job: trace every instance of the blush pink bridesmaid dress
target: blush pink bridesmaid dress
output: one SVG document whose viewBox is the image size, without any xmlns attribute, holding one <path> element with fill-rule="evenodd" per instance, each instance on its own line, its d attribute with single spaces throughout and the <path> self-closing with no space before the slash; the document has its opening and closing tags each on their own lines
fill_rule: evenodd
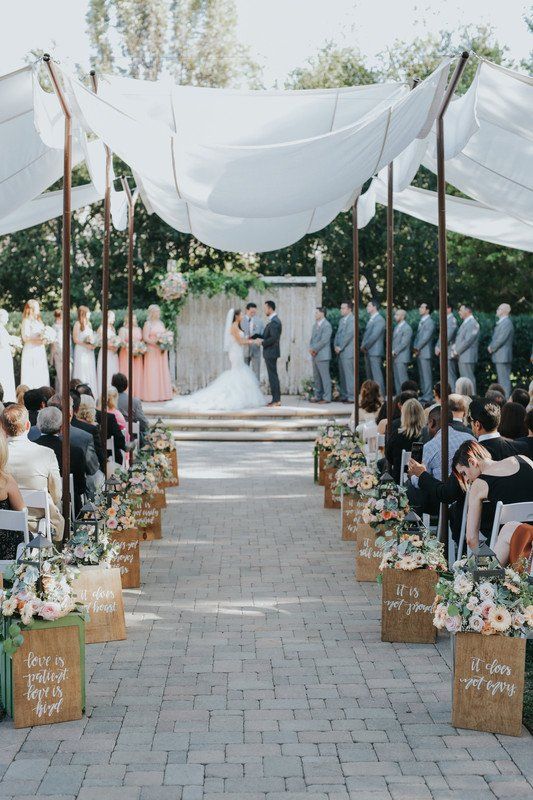
<svg viewBox="0 0 533 800">
<path fill-rule="evenodd" d="M 145 322 L 143 329 L 143 337 L 148 349 L 144 359 L 144 378 L 141 399 L 148 402 L 160 402 L 172 399 L 172 391 L 168 351 L 162 350 L 156 342 L 159 335 L 165 331 L 165 325 L 159 320 Z"/>
<path fill-rule="evenodd" d="M 133 393 L 135 397 L 142 398 L 144 382 L 144 366 L 143 361 L 144 357 L 142 355 L 133 357 Z M 119 350 L 119 369 L 121 373 L 128 377 L 128 330 L 124 325 L 119 332 L 119 337 L 126 345 Z M 140 326 L 134 326 L 132 331 L 134 343 L 143 341 L 143 334 Z"/>
</svg>

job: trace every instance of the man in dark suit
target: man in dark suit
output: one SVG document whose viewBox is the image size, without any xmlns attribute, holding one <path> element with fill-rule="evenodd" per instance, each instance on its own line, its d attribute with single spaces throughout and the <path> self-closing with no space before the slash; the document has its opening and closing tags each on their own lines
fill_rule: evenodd
<svg viewBox="0 0 533 800">
<path fill-rule="evenodd" d="M 40 437 L 40 432 L 37 423 L 37 416 L 39 411 L 45 407 L 46 407 L 47 399 L 40 389 L 31 389 L 24 393 L 24 405 L 28 411 L 31 427 L 28 433 L 28 439 L 31 441 L 35 441 Z"/>
<path fill-rule="evenodd" d="M 40 437 L 36 440 L 36 444 L 47 447 L 53 450 L 58 462 L 60 474 L 62 475 L 62 440 L 60 435 L 62 426 L 62 413 L 57 407 L 45 407 L 39 411 L 37 418 L 37 426 L 41 432 Z M 74 499 L 76 514 L 81 509 L 81 496 L 85 494 L 87 489 L 85 476 L 86 468 L 84 453 L 82 449 L 71 442 L 70 447 L 70 471 L 73 475 L 74 487 Z"/>
<path fill-rule="evenodd" d="M 73 402 L 71 397 L 70 402 L 70 438 L 71 444 L 81 448 L 85 461 L 85 472 L 87 488 L 88 493 L 92 495 L 99 487 L 105 479 L 105 473 L 102 473 L 97 455 L 95 449 L 92 435 L 72 425 L 73 413 Z M 58 395 L 54 395 L 48 402 L 48 406 L 58 408 L 61 412 L 61 399 Z"/>
<path fill-rule="evenodd" d="M 272 398 L 271 402 L 266 405 L 270 406 L 281 406 L 281 402 L 280 385 L 277 370 L 277 360 L 280 356 L 280 338 L 282 330 L 282 325 L 276 313 L 276 306 L 274 301 L 267 300 L 264 305 L 265 314 L 268 318 L 268 322 L 264 330 L 262 339 L 257 341 L 262 343 L 263 349 L 263 355 L 267 369 Z"/>
<path fill-rule="evenodd" d="M 527 444 L 516 440 L 511 441 L 502 437 L 498 431 L 501 413 L 498 405 L 484 398 L 473 398 L 469 408 L 468 415 L 471 422 L 472 430 L 478 441 L 490 454 L 494 461 L 498 461 L 514 455 L 529 455 Z"/>
<path fill-rule="evenodd" d="M 115 417 L 112 413 L 107 412 L 106 418 L 107 420 L 107 438 L 113 438 L 117 463 L 122 464 L 122 459 L 121 452 L 127 449 L 125 438 L 119 426 Z M 87 384 L 80 384 L 77 388 L 77 392 L 81 395 L 88 395 L 93 397 L 93 393 Z M 96 410 L 96 421 L 100 427 L 102 417 L 102 411 Z M 107 455 L 111 455 L 108 451 Z"/>
<path fill-rule="evenodd" d="M 81 396 L 75 389 L 70 392 L 73 408 L 73 416 L 71 422 L 72 426 L 88 433 L 93 437 L 93 444 L 99 463 L 101 471 L 105 474 L 106 470 L 106 460 L 102 443 L 100 426 L 96 423 L 93 424 L 78 418 L 78 414 L 81 402 Z"/>
</svg>

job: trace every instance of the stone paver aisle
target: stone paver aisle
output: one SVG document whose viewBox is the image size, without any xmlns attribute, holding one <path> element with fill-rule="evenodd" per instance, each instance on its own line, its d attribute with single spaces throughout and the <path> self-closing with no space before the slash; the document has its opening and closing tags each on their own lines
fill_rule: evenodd
<svg viewBox="0 0 533 800">
<path fill-rule="evenodd" d="M 126 592 L 129 633 L 127 642 L 88 646 L 88 718 L 72 723 L 15 732 L 9 720 L 0 723 L 0 798 L 44 797 L 48 800 L 238 800 L 389 800 L 529 798 L 533 796 L 533 740 L 528 736 L 517 739 L 456 730 L 449 725 L 449 687 L 448 646 L 397 645 L 380 643 L 378 587 L 353 580 L 353 545 L 340 541 L 338 512 L 322 510 L 322 490 L 312 484 L 310 444 L 263 444 L 189 443 L 180 445 L 182 486 L 170 492 L 164 541 L 143 545 L 144 588 Z"/>
</svg>

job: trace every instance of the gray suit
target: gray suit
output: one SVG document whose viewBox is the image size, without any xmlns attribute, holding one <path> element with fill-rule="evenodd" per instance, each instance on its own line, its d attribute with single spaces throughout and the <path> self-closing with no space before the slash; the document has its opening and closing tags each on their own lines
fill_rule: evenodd
<svg viewBox="0 0 533 800">
<path fill-rule="evenodd" d="M 334 346 L 340 349 L 338 355 L 338 359 L 341 399 L 354 400 L 354 316 L 351 314 L 341 317 L 334 341 Z"/>
<path fill-rule="evenodd" d="M 420 400 L 424 402 L 431 402 L 432 398 L 432 367 L 433 343 L 435 328 L 435 324 L 429 314 L 420 319 L 415 338 L 413 348 L 418 351 L 417 356 L 421 395 Z"/>
<path fill-rule="evenodd" d="M 510 395 L 512 390 L 510 379 L 513 351 L 514 326 L 512 321 L 509 316 L 500 318 L 494 329 L 490 345 L 492 361 L 496 368 L 498 381 L 506 391 L 507 399 Z"/>
<path fill-rule="evenodd" d="M 132 422 L 139 423 L 141 446 L 144 439 L 144 432 L 149 428 L 149 423 L 144 413 L 141 401 L 138 397 L 133 397 L 132 410 Z M 119 393 L 118 400 L 118 408 L 128 422 L 128 410 L 129 406 L 128 399 L 128 391 Z"/>
<path fill-rule="evenodd" d="M 455 389 L 455 384 L 458 378 L 458 373 L 456 360 L 454 358 L 450 358 L 451 350 L 456 338 L 458 328 L 456 319 L 453 313 L 447 316 L 447 330 L 448 352 L 448 381 L 453 392 Z"/>
<path fill-rule="evenodd" d="M 413 332 L 411 326 L 404 320 L 394 327 L 392 340 L 394 381 L 396 394 L 400 393 L 402 384 L 408 379 L 408 373 L 407 369 L 411 358 L 411 344 Z"/>
<path fill-rule="evenodd" d="M 465 319 L 459 327 L 457 333 L 454 345 L 454 350 L 458 357 L 459 376 L 468 378 L 472 381 L 475 393 L 476 389 L 475 366 L 478 360 L 479 324 L 473 315 Z"/>
<path fill-rule="evenodd" d="M 244 359 L 246 364 L 252 368 L 258 380 L 260 380 L 261 354 L 261 347 L 254 345 L 249 345 L 244 348 Z M 254 334 L 263 335 L 264 327 L 262 320 L 257 315 L 252 318 L 245 314 L 242 319 L 241 326 L 245 336 L 247 338 Z"/>
<path fill-rule="evenodd" d="M 316 355 L 312 356 L 313 364 L 314 390 L 316 399 L 331 402 L 332 396 L 330 371 L 332 327 L 328 320 L 324 318 L 321 322 L 315 322 L 313 326 L 309 346 L 310 350 L 316 351 Z"/>
<path fill-rule="evenodd" d="M 383 360 L 385 343 L 385 330 L 386 326 L 385 319 L 378 312 L 368 319 L 361 345 L 365 350 L 365 362 L 367 378 L 376 381 L 380 387 L 382 395 L 384 395 L 385 389 L 382 364 Z"/>
</svg>

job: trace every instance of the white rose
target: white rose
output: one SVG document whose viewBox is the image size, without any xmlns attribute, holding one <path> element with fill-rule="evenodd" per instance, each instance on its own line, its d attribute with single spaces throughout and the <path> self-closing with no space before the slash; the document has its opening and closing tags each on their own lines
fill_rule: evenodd
<svg viewBox="0 0 533 800">
<path fill-rule="evenodd" d="M 473 614 L 469 620 L 469 625 L 470 629 L 474 631 L 479 633 L 482 629 L 484 624 L 484 620 L 478 615 Z"/>
<path fill-rule="evenodd" d="M 489 581 L 485 581 L 479 584 L 479 589 L 478 589 L 481 600 L 492 600 L 495 594 L 495 588 Z"/>
<path fill-rule="evenodd" d="M 454 591 L 461 595 L 467 595 L 472 591 L 473 587 L 473 582 L 469 579 L 463 574 L 458 574 L 454 581 Z"/>
</svg>

